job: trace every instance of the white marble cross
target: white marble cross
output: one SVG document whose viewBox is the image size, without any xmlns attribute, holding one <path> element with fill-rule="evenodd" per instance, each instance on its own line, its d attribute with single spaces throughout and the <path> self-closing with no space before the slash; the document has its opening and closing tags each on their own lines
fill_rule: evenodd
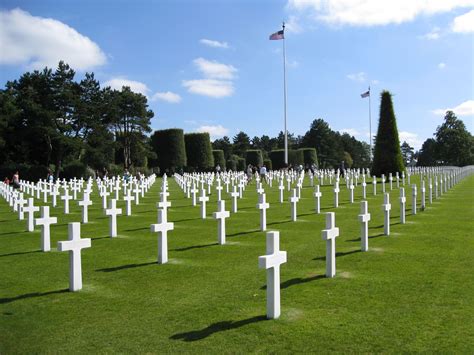
<svg viewBox="0 0 474 355">
<path fill-rule="evenodd" d="M 203 189 L 201 189 L 201 195 L 198 200 L 201 204 L 201 217 L 202 219 L 206 219 L 206 202 L 209 201 L 209 197 L 206 196 L 206 191 Z"/>
<path fill-rule="evenodd" d="M 297 203 L 299 202 L 299 198 L 297 197 L 297 193 L 296 189 L 293 189 L 293 194 L 290 198 L 291 208 L 291 215 L 292 221 L 296 221 L 297 219 Z"/>
<path fill-rule="evenodd" d="M 363 175 L 362 190 L 362 197 L 365 201 L 366 197 L 366 188 L 367 184 L 365 179 L 365 175 Z"/>
<path fill-rule="evenodd" d="M 262 231 L 266 231 L 266 210 L 270 207 L 269 203 L 266 202 L 266 195 L 263 193 L 259 195 L 259 202 L 256 207 L 260 210 L 260 230 Z"/>
<path fill-rule="evenodd" d="M 360 209 L 361 214 L 358 215 L 359 220 L 361 223 L 361 250 L 364 251 L 368 251 L 368 223 L 371 219 L 371 215 L 368 211 L 368 202 L 366 201 L 361 201 L 361 211 Z"/>
<path fill-rule="evenodd" d="M 424 179 L 421 183 L 421 211 L 424 211 L 426 207 L 426 193 L 425 182 Z"/>
<path fill-rule="evenodd" d="M 83 195 L 83 200 L 78 202 L 78 205 L 82 207 L 82 223 L 88 223 L 88 206 L 92 205 L 92 201 L 90 199 L 89 193 L 86 193 L 86 191 Z"/>
<path fill-rule="evenodd" d="M 237 188 L 234 184 L 233 188 L 233 192 L 230 194 L 232 198 L 232 213 L 237 213 L 238 206 L 237 203 L 237 199 L 240 195 L 238 191 L 237 192 Z"/>
<path fill-rule="evenodd" d="M 174 230 L 174 223 L 168 222 L 164 215 L 162 210 L 158 210 L 158 224 L 151 224 L 151 232 L 159 233 L 158 238 L 158 263 L 163 264 L 167 263 L 168 259 L 168 245 L 167 240 L 168 242 L 167 235 L 168 231 Z"/>
<path fill-rule="evenodd" d="M 126 195 L 125 193 L 123 198 L 126 203 L 126 214 L 127 216 L 131 216 L 132 212 L 131 206 L 131 202 L 135 200 L 135 196 L 133 196 L 131 195 L 131 191 L 132 190 L 128 189 Z"/>
<path fill-rule="evenodd" d="M 229 211 L 225 211 L 225 200 L 219 200 L 218 202 L 217 200 L 218 206 L 217 212 L 213 212 L 213 217 L 218 220 L 218 242 L 221 246 L 222 245 L 226 243 L 226 228 L 225 219 L 229 217 L 230 215 Z"/>
<path fill-rule="evenodd" d="M 401 224 L 405 224 L 405 210 L 406 202 L 405 191 L 403 187 L 401 188 L 400 189 L 400 195 L 399 199 L 400 205 L 400 222 Z"/>
<path fill-rule="evenodd" d="M 340 191 L 339 187 L 339 183 L 337 182 L 336 181 L 335 186 L 333 192 L 334 190 L 334 207 L 337 208 L 339 204 L 339 193 Z"/>
<path fill-rule="evenodd" d="M 326 277 L 331 278 L 336 275 L 336 253 L 335 240 L 339 235 L 339 228 L 335 227 L 335 212 L 328 212 L 326 215 L 326 229 L 322 231 L 322 239 L 326 241 Z"/>
<path fill-rule="evenodd" d="M 259 195 L 263 194 L 264 192 L 264 190 L 262 186 L 262 182 L 261 184 L 259 181 L 258 186 L 257 190 L 256 190 Z"/>
<path fill-rule="evenodd" d="M 41 206 L 41 218 L 35 219 L 35 226 L 41 226 L 41 249 L 43 252 L 47 252 L 51 250 L 50 241 L 50 224 L 57 224 L 57 217 L 49 217 L 49 206 Z"/>
<path fill-rule="evenodd" d="M 57 206 L 57 196 L 59 196 L 59 191 L 57 186 L 53 184 L 51 193 L 52 199 L 52 206 L 55 207 Z"/>
<path fill-rule="evenodd" d="M 24 198 L 24 197 L 23 193 L 20 193 L 18 198 L 17 201 L 18 216 L 19 220 L 24 220 L 24 205 L 26 201 Z"/>
<path fill-rule="evenodd" d="M 109 221 L 109 231 L 110 237 L 117 237 L 117 215 L 121 215 L 122 213 L 122 209 L 116 207 L 116 201 L 118 200 L 112 199 L 110 201 L 110 208 L 105 210 L 105 215 L 110 216 Z"/>
<path fill-rule="evenodd" d="M 167 221 L 167 211 L 168 207 L 171 207 L 171 201 L 170 203 L 167 199 L 167 197 L 169 194 L 165 189 L 164 191 L 160 193 L 161 201 L 157 203 L 157 207 L 163 209 L 164 217 Z"/>
<path fill-rule="evenodd" d="M 412 214 L 415 215 L 417 214 L 417 188 L 416 184 L 413 184 L 412 187 Z"/>
<path fill-rule="evenodd" d="M 135 204 L 138 205 L 139 205 L 140 194 L 142 190 L 141 189 L 138 184 L 135 184 L 135 186 L 132 192 L 135 194 Z"/>
<path fill-rule="evenodd" d="M 283 180 L 281 180 L 281 182 L 278 188 L 280 193 L 279 195 L 280 197 L 280 203 L 283 203 L 284 199 L 284 190 L 285 188 L 283 184 Z"/>
<path fill-rule="evenodd" d="M 316 203 L 315 209 L 317 214 L 321 213 L 320 212 L 320 200 L 322 196 L 322 194 L 320 191 L 320 185 L 316 185 L 315 188 L 315 192 L 314 190 L 313 196 L 315 197 Z"/>
<path fill-rule="evenodd" d="M 287 262 L 287 255 L 286 251 L 280 251 L 279 240 L 279 232 L 275 231 L 267 232 L 266 239 L 266 255 L 262 256 L 259 256 L 259 268 L 263 268 L 267 270 L 267 319 L 278 319 L 281 313 L 280 300 L 280 265 Z"/>
<path fill-rule="evenodd" d="M 351 204 L 354 203 L 354 185 L 352 179 L 349 187 L 350 193 L 350 202 Z"/>
<path fill-rule="evenodd" d="M 30 233 L 34 231 L 34 213 L 39 211 L 41 209 L 38 207 L 34 206 L 34 199 L 32 198 L 28 198 L 28 205 L 22 208 L 28 215 L 27 224 L 27 229 Z"/>
<path fill-rule="evenodd" d="M 223 187 L 221 186 L 221 182 L 219 178 L 217 181 L 216 192 L 217 190 L 217 199 L 218 201 L 222 200 L 222 193 Z"/>
<path fill-rule="evenodd" d="M 382 205 L 382 209 L 384 212 L 384 234 L 388 236 L 390 235 L 390 213 L 391 207 L 389 193 L 385 193 L 384 196 L 384 204 Z"/>
<path fill-rule="evenodd" d="M 375 174 L 373 177 L 373 183 L 372 181 L 373 187 L 373 195 L 375 196 L 377 193 L 377 182 Z"/>
<path fill-rule="evenodd" d="M 102 200 L 102 208 L 105 210 L 107 207 L 107 198 L 110 194 L 105 188 L 104 186 L 104 189 L 101 194 Z"/>
<path fill-rule="evenodd" d="M 432 204 L 433 194 L 433 189 L 432 180 L 430 176 L 429 181 L 429 186 L 428 184 L 429 192 L 429 202 L 430 206 Z"/>
<path fill-rule="evenodd" d="M 386 178 L 385 180 L 385 176 L 383 173 L 381 177 L 382 185 L 382 193 L 385 193 L 386 191 L 385 186 Z"/>
<path fill-rule="evenodd" d="M 61 195 L 61 200 L 65 201 L 64 202 L 64 214 L 69 214 L 69 200 L 73 199 L 71 198 L 73 197 L 69 195 L 69 191 L 67 187 L 66 187 L 64 191 L 64 195 L 62 197 Z"/>
<path fill-rule="evenodd" d="M 82 289 L 82 274 L 81 251 L 82 249 L 91 247 L 91 239 L 81 239 L 80 234 L 80 223 L 77 222 L 73 223 L 68 223 L 68 241 L 62 241 L 58 242 L 58 251 L 69 251 L 69 291 L 77 291 Z"/>
<path fill-rule="evenodd" d="M 198 190 L 195 186 L 195 184 L 193 180 L 192 189 L 190 190 L 192 194 L 192 206 L 196 206 L 197 205 L 196 198 L 196 197 Z"/>
</svg>

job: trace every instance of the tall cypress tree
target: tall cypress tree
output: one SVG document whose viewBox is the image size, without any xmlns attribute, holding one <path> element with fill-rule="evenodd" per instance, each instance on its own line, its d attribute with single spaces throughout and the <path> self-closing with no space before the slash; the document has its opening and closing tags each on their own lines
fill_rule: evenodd
<svg viewBox="0 0 474 355">
<path fill-rule="evenodd" d="M 381 95 L 380 116 L 374 151 L 374 156 L 372 168 L 372 175 L 380 176 L 385 173 L 386 177 L 390 173 L 400 172 L 404 170 L 404 166 L 400 146 L 397 126 L 392 101 L 392 95 L 387 91 L 383 91 Z"/>
</svg>

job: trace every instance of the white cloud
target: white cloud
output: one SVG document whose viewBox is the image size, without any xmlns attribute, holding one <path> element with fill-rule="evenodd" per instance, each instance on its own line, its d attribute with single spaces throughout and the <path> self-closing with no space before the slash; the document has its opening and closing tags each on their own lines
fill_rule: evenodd
<svg viewBox="0 0 474 355">
<path fill-rule="evenodd" d="M 439 39 L 440 35 L 440 28 L 438 27 L 434 27 L 431 31 L 422 36 L 420 36 L 420 38 L 430 40 L 435 40 Z"/>
<path fill-rule="evenodd" d="M 214 40 L 205 39 L 201 39 L 200 42 L 200 43 L 210 47 L 217 48 L 222 48 L 226 49 L 230 47 L 229 46 L 227 42 L 222 42 Z"/>
<path fill-rule="evenodd" d="M 375 79 L 370 82 L 374 85 L 378 85 L 380 83 L 379 80 L 377 80 Z"/>
<path fill-rule="evenodd" d="M 197 132 L 208 132 L 210 135 L 212 140 L 223 137 L 229 133 L 229 129 L 226 128 L 221 125 L 205 125 L 197 128 Z"/>
<path fill-rule="evenodd" d="M 220 98 L 230 96 L 234 93 L 234 89 L 233 82 L 229 81 L 210 79 L 198 79 L 196 80 L 184 80 L 182 83 L 183 86 L 187 88 L 190 93 L 192 93 L 215 98 Z"/>
<path fill-rule="evenodd" d="M 74 69 L 84 71 L 102 65 L 106 63 L 106 56 L 97 44 L 71 27 L 55 19 L 33 16 L 27 12 L 17 8 L 9 11 L 0 11 L 0 64 L 17 65 L 25 65 L 33 69 L 40 69 L 46 66 L 56 68 L 60 60 L 64 61 Z"/>
<path fill-rule="evenodd" d="M 289 68 L 295 68 L 299 67 L 299 63 L 300 64 L 298 61 L 294 60 L 289 60 L 291 61 L 287 61 L 287 63 L 286 63 Z"/>
<path fill-rule="evenodd" d="M 446 113 L 446 111 L 452 111 L 458 116 L 473 116 L 474 114 L 474 100 L 468 100 L 464 102 L 455 107 L 452 108 L 438 109 L 431 111 L 436 115 L 444 116 Z"/>
<path fill-rule="evenodd" d="M 452 24 L 452 28 L 453 32 L 462 33 L 470 33 L 474 32 L 474 10 L 472 10 L 462 15 L 455 18 Z"/>
<path fill-rule="evenodd" d="M 168 91 L 166 92 L 158 92 L 153 95 L 151 99 L 153 101 L 160 100 L 165 101 L 169 103 L 177 103 L 181 102 L 182 99 L 181 96 L 175 93 Z"/>
<path fill-rule="evenodd" d="M 426 16 L 441 13 L 448 12 L 457 8 L 470 7 L 474 5 L 474 0 L 468 0 L 432 1 L 422 0 L 393 0 L 391 1 L 369 0 L 289 0 L 287 6 L 291 10 L 301 13 L 310 11 L 312 17 L 317 20 L 336 25 L 371 26 L 393 24 L 398 24 L 414 20 L 418 16 L 424 15 Z"/>
<path fill-rule="evenodd" d="M 366 80 L 366 73 L 364 72 L 361 72 L 357 73 L 349 74 L 348 73 L 347 78 L 354 81 L 362 82 L 365 82 Z"/>
<path fill-rule="evenodd" d="M 206 78 L 215 79 L 224 79 L 228 80 L 234 78 L 234 74 L 237 72 L 237 69 L 231 65 L 222 64 L 216 61 L 210 61 L 203 58 L 196 58 L 193 62 L 198 68 Z"/>
<path fill-rule="evenodd" d="M 419 150 L 421 147 L 423 142 L 418 136 L 418 134 L 410 132 L 404 131 L 400 131 L 399 134 L 399 140 L 401 145 L 404 141 L 405 141 L 416 150 Z"/>
<path fill-rule="evenodd" d="M 444 62 L 440 62 L 438 65 L 438 68 L 442 70 L 443 69 L 447 66 L 446 65 Z"/>
<path fill-rule="evenodd" d="M 292 33 L 301 33 L 303 30 L 302 26 L 299 23 L 299 19 L 298 17 L 294 15 L 290 15 L 287 22 L 285 24 L 285 32 Z"/>
<path fill-rule="evenodd" d="M 352 136 L 359 136 L 360 134 L 361 133 L 357 130 L 352 128 L 344 128 L 346 129 L 342 129 L 338 132 L 343 133 L 347 133 Z"/>
<path fill-rule="evenodd" d="M 107 81 L 102 85 L 105 87 L 109 86 L 113 89 L 118 90 L 122 90 L 123 85 L 124 86 L 129 86 L 132 91 L 136 93 L 140 93 L 146 96 L 149 90 L 146 84 L 145 84 L 141 82 L 130 80 L 123 78 L 119 77 L 117 78 L 113 78 Z"/>
</svg>

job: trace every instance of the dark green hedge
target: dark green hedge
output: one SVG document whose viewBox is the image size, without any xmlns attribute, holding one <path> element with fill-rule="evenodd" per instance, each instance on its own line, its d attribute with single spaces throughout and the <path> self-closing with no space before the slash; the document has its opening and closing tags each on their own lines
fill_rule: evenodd
<svg viewBox="0 0 474 355">
<path fill-rule="evenodd" d="M 235 159 L 229 159 L 226 166 L 227 170 L 237 171 L 237 160 Z"/>
<path fill-rule="evenodd" d="M 381 94 L 381 99 L 379 123 L 375 144 L 374 153 L 373 164 L 371 172 L 373 175 L 380 176 L 384 173 L 387 177 L 391 173 L 401 172 L 404 171 L 404 165 L 400 147 L 398 131 L 393 106 L 391 94 L 387 91 L 383 91 Z"/>
<path fill-rule="evenodd" d="M 246 155 L 246 163 L 258 167 L 262 166 L 263 162 L 262 154 L 261 150 L 247 150 Z"/>
<path fill-rule="evenodd" d="M 222 171 L 225 167 L 226 166 L 224 152 L 223 150 L 213 150 L 212 152 L 214 160 L 214 164 L 215 166 L 219 165 Z"/>
<path fill-rule="evenodd" d="M 263 162 L 263 164 L 267 169 L 268 170 L 272 170 L 272 161 L 269 159 L 265 159 Z"/>
<path fill-rule="evenodd" d="M 156 160 L 153 165 L 158 166 L 163 173 L 166 172 L 173 173 L 186 166 L 186 153 L 183 129 L 168 129 L 164 130 L 155 131 L 151 138 L 151 142 L 153 149 L 157 156 Z"/>
<path fill-rule="evenodd" d="M 281 169 L 285 167 L 284 158 L 284 149 L 272 150 L 269 155 L 272 162 L 273 169 L 277 170 Z M 290 166 L 295 167 L 303 164 L 303 152 L 300 150 L 288 150 L 288 161 Z"/>
<path fill-rule="evenodd" d="M 72 161 L 64 165 L 62 170 L 60 173 L 60 178 L 70 179 L 77 178 L 82 178 L 80 177 L 86 178 L 87 172 L 87 166 L 83 163 L 79 161 Z"/>
<path fill-rule="evenodd" d="M 214 162 L 211 145 L 209 133 L 190 133 L 184 135 L 185 141 L 187 161 L 187 166 L 194 169 L 198 171 L 204 171 L 212 169 L 214 166 Z"/>
<path fill-rule="evenodd" d="M 301 148 L 297 151 L 301 151 L 303 155 L 303 163 L 305 167 L 307 165 L 310 166 L 313 164 L 319 165 L 318 164 L 316 148 Z"/>
<path fill-rule="evenodd" d="M 244 158 L 240 158 L 240 156 L 237 161 L 237 171 L 246 171 L 246 160 Z"/>
<path fill-rule="evenodd" d="M 45 180 L 47 176 L 48 172 L 48 168 L 46 166 L 38 165 L 20 164 L 13 163 L 0 166 L 0 178 L 2 182 L 7 176 L 9 180 L 12 180 L 13 174 L 17 171 L 19 172 L 20 180 L 24 180 L 33 182 L 37 182 L 40 178 L 41 179 Z"/>
</svg>

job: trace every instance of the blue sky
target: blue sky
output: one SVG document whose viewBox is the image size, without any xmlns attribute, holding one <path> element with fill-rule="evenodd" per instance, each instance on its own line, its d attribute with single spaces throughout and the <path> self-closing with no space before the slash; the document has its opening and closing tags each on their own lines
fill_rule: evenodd
<svg viewBox="0 0 474 355">
<path fill-rule="evenodd" d="M 150 108 L 156 113 L 151 125 L 155 129 L 178 127 L 188 132 L 208 130 L 214 139 L 225 134 L 231 137 L 241 130 L 253 137 L 265 134 L 275 137 L 283 128 L 282 41 L 269 41 L 268 36 L 281 28 L 282 19 L 288 23 L 286 34 L 288 101 L 288 131 L 303 135 L 314 118 L 324 118 L 334 130 L 346 131 L 368 142 L 368 100 L 360 97 L 370 84 L 372 91 L 372 133 L 376 133 L 380 92 L 385 89 L 392 92 L 401 139 L 419 148 L 424 140 L 431 137 L 447 109 L 453 109 L 474 133 L 474 57 L 474 1 L 372 0 L 291 0 L 285 1 L 251 0 L 101 1 L 17 1 L 3 0 L 0 6 L 0 78 L 2 85 L 28 70 L 56 65 L 61 58 L 76 69 L 78 80 L 88 71 L 93 71 L 102 84 L 120 88 L 124 83 L 148 96 Z"/>
</svg>

